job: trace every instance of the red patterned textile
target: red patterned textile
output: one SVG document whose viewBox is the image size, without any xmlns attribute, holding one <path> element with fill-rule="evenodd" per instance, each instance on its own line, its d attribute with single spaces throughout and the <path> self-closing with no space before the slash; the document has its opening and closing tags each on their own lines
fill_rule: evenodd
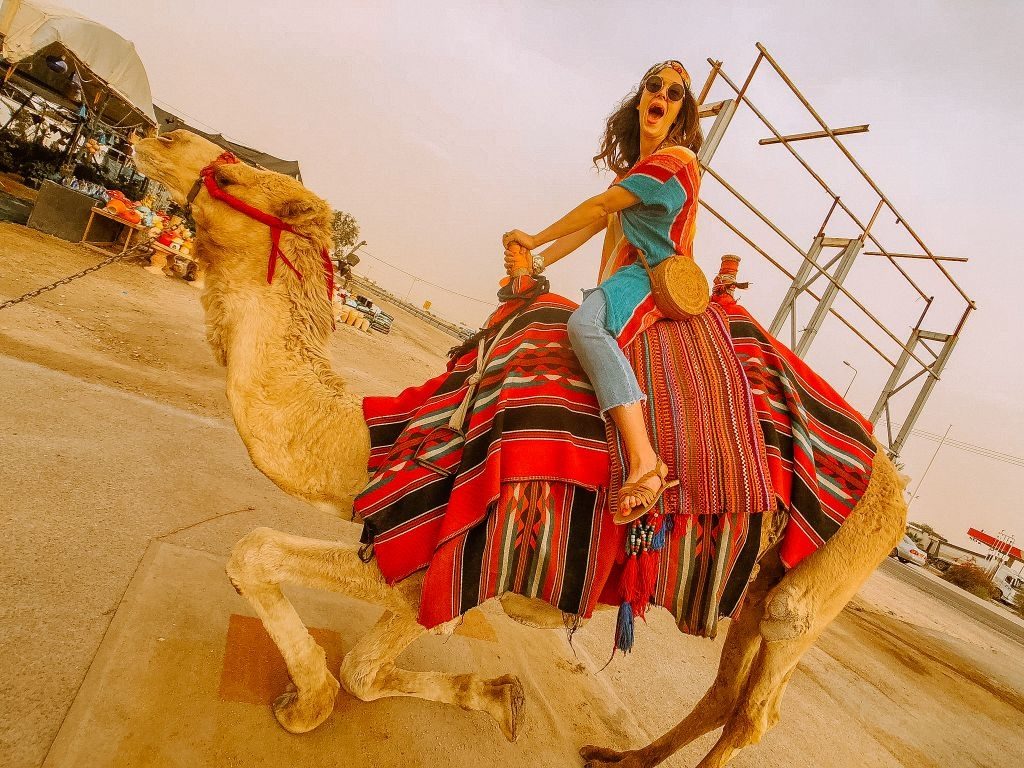
<svg viewBox="0 0 1024 768">
<path fill-rule="evenodd" d="M 365 521 L 364 540 L 373 542 L 381 570 L 391 583 L 427 567 L 420 620 L 427 627 L 441 623 L 508 589 L 544 599 L 567 613 L 589 616 L 600 594 L 605 602 L 619 603 L 615 562 L 625 550 L 625 528 L 612 525 L 606 502 L 610 473 L 605 427 L 592 392 L 570 350 L 565 327 L 573 302 L 546 293 L 514 321 L 484 370 L 463 442 L 444 430 L 468 390 L 476 353 L 463 354 L 444 375 L 390 398 L 367 398 L 363 405 L 371 436 L 370 481 L 355 507 Z M 679 323 L 658 323 L 637 342 L 635 364 L 650 388 L 659 446 L 670 445 L 685 482 L 702 489 L 698 495 L 668 495 L 664 504 L 674 525 L 661 551 L 653 600 L 673 612 L 682 631 L 712 637 L 719 615 L 728 615 L 740 605 L 759 542 L 763 496 L 764 463 L 746 449 L 712 461 L 707 456 L 728 448 L 719 441 L 731 428 L 749 437 L 749 409 L 743 416 L 743 402 L 752 403 L 767 451 L 767 469 L 776 498 L 790 515 L 782 546 L 783 562 L 792 567 L 833 535 L 866 489 L 875 451 L 868 424 L 801 361 L 769 335 L 728 296 L 718 296 L 697 338 L 681 342 Z M 740 383 L 733 369 L 706 394 L 682 386 L 710 376 L 702 369 L 679 375 L 680 366 L 712 364 L 714 353 L 724 356 L 714 364 L 727 370 L 738 360 L 747 380 Z M 718 444 L 689 449 L 693 421 L 707 422 L 703 428 Z M 720 337 L 726 316 L 734 357 Z M 418 457 L 453 475 L 444 475 L 414 460 Z M 723 402 L 741 406 L 726 418 Z M 674 407 L 706 410 L 671 414 Z M 506 306 L 494 322 L 510 316 Z"/>
<path fill-rule="evenodd" d="M 627 353 L 646 398 L 644 412 L 652 442 L 679 485 L 666 491 L 653 513 L 638 525 L 650 527 L 653 535 L 624 553 L 622 578 L 614 573 L 602 597 L 607 602 L 629 602 L 632 614 L 643 617 L 649 601 L 673 611 L 683 632 L 714 637 L 720 616 L 732 616 L 740 604 L 758 553 L 762 514 L 775 508 L 764 441 L 743 368 L 734 352 L 724 310 L 713 304 L 703 314 L 682 322 L 657 322 L 633 341 Z M 625 449 L 616 430 L 609 424 L 612 469 L 610 499 L 615 500 L 627 471 Z M 671 526 L 671 532 L 657 535 L 663 525 Z"/>
<path fill-rule="evenodd" d="M 712 300 L 726 312 L 735 351 L 746 372 L 767 448 L 772 484 L 783 508 L 790 514 L 779 553 L 785 565 L 792 568 L 817 549 L 838 530 L 867 488 L 877 448 L 872 437 L 872 426 L 803 361 L 770 334 L 727 293 L 716 293 Z"/>
<path fill-rule="evenodd" d="M 370 483 L 356 500 L 355 510 L 364 520 L 364 540 L 372 540 L 377 560 L 389 583 L 429 565 L 420 619 L 427 627 L 446 621 L 479 602 L 488 590 L 466 582 L 463 546 L 471 530 L 487 519 L 505 484 L 538 481 L 572 484 L 579 501 L 578 537 L 572 540 L 574 562 L 552 561 L 553 569 L 603 573 L 602 584 L 614 558 L 615 547 L 601 548 L 604 525 L 603 499 L 609 471 L 603 423 L 594 395 L 569 347 L 565 324 L 575 304 L 549 293 L 533 302 L 527 311 L 515 318 L 489 358 L 467 419 L 464 441 L 446 428 L 464 399 L 476 364 L 476 352 L 465 354 L 442 376 L 394 398 L 365 398 L 364 413 L 371 435 Z M 588 583 L 561 602 L 576 600 L 573 611 L 588 614 L 596 600 Z M 490 322 L 491 327 L 503 323 L 509 312 L 503 311 Z M 468 607 L 462 603 L 464 587 L 474 595 Z"/>
</svg>

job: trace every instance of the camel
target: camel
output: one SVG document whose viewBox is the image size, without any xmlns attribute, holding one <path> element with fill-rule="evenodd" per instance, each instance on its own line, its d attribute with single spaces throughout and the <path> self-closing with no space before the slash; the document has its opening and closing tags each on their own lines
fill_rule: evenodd
<svg viewBox="0 0 1024 768">
<path fill-rule="evenodd" d="M 285 235 L 281 246 L 304 279 L 285 268 L 268 284 L 267 269 L 270 240 L 268 228 L 200 191 L 193 204 L 198 258 L 207 270 L 203 297 L 209 345 L 227 372 L 227 396 L 235 423 L 254 465 L 285 492 L 351 521 L 353 499 L 366 483 L 369 439 L 359 400 L 330 368 L 325 349 L 331 330 L 331 304 L 322 279 L 320 250 L 329 243 L 330 207 L 291 178 L 239 164 L 217 164 L 214 178 L 223 189 L 294 227 L 295 235 Z M 294 685 L 271 705 L 279 723 L 292 734 L 310 731 L 330 716 L 340 685 L 362 701 L 405 695 L 487 713 L 510 741 L 517 739 L 524 717 L 524 688 L 513 675 L 484 680 L 476 675 L 410 671 L 396 666 L 398 654 L 429 630 L 416 623 L 422 572 L 389 587 L 374 561 L 363 562 L 358 546 L 300 537 L 260 527 L 236 543 L 225 569 L 236 590 L 250 602 L 283 656 Z M 901 479 L 891 461 L 879 446 L 867 489 L 836 534 L 793 569 L 785 569 L 777 554 L 777 540 L 766 541 L 740 616 L 729 625 L 715 682 L 690 713 L 649 746 L 623 752 L 587 745 L 579 750 L 586 767 L 649 768 L 702 735 L 721 728 L 722 734 L 698 767 L 723 767 L 746 746 L 757 742 L 778 721 L 781 698 L 799 660 L 903 535 L 906 516 Z M 387 608 L 382 618 L 344 657 L 337 679 L 280 586 L 286 582 L 333 591 Z M 185 202 L 202 170 L 216 161 L 222 150 L 199 136 L 180 130 L 136 144 L 139 170 L 167 187 L 178 204 Z M 500 604 L 512 618 L 540 627 L 562 627 L 562 615 L 549 605 L 517 595 L 505 595 Z M 454 621 L 428 631 L 444 635 L 455 630 Z"/>
</svg>

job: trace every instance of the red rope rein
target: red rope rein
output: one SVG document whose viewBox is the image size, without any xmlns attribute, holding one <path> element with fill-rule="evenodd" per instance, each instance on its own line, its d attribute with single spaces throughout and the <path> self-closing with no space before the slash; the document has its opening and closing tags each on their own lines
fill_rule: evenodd
<svg viewBox="0 0 1024 768">
<path fill-rule="evenodd" d="M 240 162 L 231 152 L 224 152 L 214 162 L 202 169 L 200 175 L 204 186 L 210 196 L 230 206 L 244 215 L 265 225 L 270 229 L 271 246 L 268 262 L 267 279 L 268 285 L 272 283 L 278 260 L 282 261 L 302 281 L 303 275 L 281 249 L 280 244 L 282 231 L 292 234 L 312 242 L 310 237 L 295 230 L 290 224 L 243 201 L 220 188 L 214 176 L 218 166 L 222 164 L 234 164 Z M 320 252 L 327 285 L 329 301 L 333 301 L 334 291 L 334 272 L 327 248 L 323 247 Z"/>
</svg>

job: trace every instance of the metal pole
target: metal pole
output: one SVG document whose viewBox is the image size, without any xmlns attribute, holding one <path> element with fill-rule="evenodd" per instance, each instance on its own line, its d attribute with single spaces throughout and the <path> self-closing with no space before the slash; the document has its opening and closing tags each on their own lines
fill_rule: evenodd
<svg viewBox="0 0 1024 768">
<path fill-rule="evenodd" d="M 813 266 L 817 266 L 817 261 L 822 248 L 823 236 L 819 235 L 814 240 L 804 259 L 799 266 L 796 274 L 778 310 L 769 327 L 769 331 L 773 336 L 778 337 L 788 314 L 792 313 L 795 323 L 796 311 L 796 301 L 800 294 L 808 284 L 808 280 Z M 791 347 L 797 343 L 794 337 Z"/>
<path fill-rule="evenodd" d="M 890 451 L 898 454 L 909 435 L 927 400 L 958 340 L 956 335 L 936 334 L 926 331 L 921 331 L 918 338 L 944 341 L 944 346 L 937 359 L 929 368 L 929 376 L 925 381 L 900 430 L 895 440 L 890 447 Z"/>
<path fill-rule="evenodd" d="M 702 145 L 698 154 L 698 158 L 703 172 L 705 165 L 710 162 L 720 143 L 736 111 L 738 101 L 729 99 L 723 102 L 723 107 L 718 114 Z"/>
<path fill-rule="evenodd" d="M 826 182 L 788 142 L 782 143 L 790 153 L 804 168 L 821 187 L 828 194 L 838 201 L 840 206 L 853 222 L 863 229 L 866 229 L 857 216 L 845 203 L 841 202 Z M 750 109 L 775 136 L 781 139 L 783 136 L 755 105 L 744 95 L 743 100 Z M 924 298 L 925 293 L 902 267 L 894 260 L 888 257 L 888 260 L 911 286 Z M 720 75 L 730 88 L 739 93 L 740 89 L 723 70 Z M 882 253 L 887 255 L 887 251 L 875 237 L 871 236 L 871 240 Z M 959 290 L 959 286 L 953 285 Z"/>
<path fill-rule="evenodd" d="M 760 255 L 787 278 L 793 279 L 794 275 L 775 259 L 769 253 L 759 246 L 718 211 L 708 204 L 704 198 L 699 198 L 698 202 L 703 207 L 746 244 Z M 838 319 L 854 334 L 890 366 L 896 366 L 896 362 L 871 341 L 851 322 L 833 308 L 828 311 Z M 820 300 L 819 296 L 808 288 L 804 291 L 815 300 Z M 791 345 L 795 347 L 795 337 Z"/>
<path fill-rule="evenodd" d="M 921 239 L 892 204 L 870 176 L 856 160 L 846 147 L 835 135 L 788 76 L 760 42 L 756 46 L 761 56 L 767 59 L 771 65 L 798 99 L 846 157 L 884 202 L 907 231 L 921 247 L 929 257 L 934 256 Z M 973 305 L 973 302 L 948 272 L 943 265 L 933 258 L 934 263 L 952 285 L 960 294 L 964 300 Z"/>
<path fill-rule="evenodd" d="M 810 267 L 815 270 L 817 275 L 823 276 L 885 333 L 895 344 L 909 353 L 922 366 L 927 367 L 926 363 L 921 360 L 904 346 L 901 340 L 859 300 L 818 265 L 812 262 Z M 703 169 L 707 172 L 738 200 L 778 235 L 789 245 L 800 254 L 802 258 L 809 261 L 808 254 L 801 249 L 792 239 L 778 228 L 772 221 L 710 167 L 702 165 Z M 854 218 L 855 223 L 865 232 L 869 231 L 869 226 L 862 224 Z M 702 197 L 699 202 L 710 210 Z M 845 211 L 850 215 L 846 207 L 836 198 Z M 928 298 L 925 294 L 921 293 L 922 298 Z"/>
<path fill-rule="evenodd" d="M 947 429 L 936 448 L 934 453 L 919 481 L 914 493 L 911 497 L 907 504 L 908 511 L 913 501 L 916 499 L 924 480 L 945 440 L 948 435 L 952 425 L 950 424 Z"/>
<path fill-rule="evenodd" d="M 802 333 L 799 341 L 794 351 L 801 358 L 805 356 L 819 331 L 826 316 L 836 296 L 852 267 L 857 255 L 863 246 L 863 240 L 857 239 L 849 242 L 844 248 L 837 268 L 829 284 L 824 288 L 821 299 L 815 309 L 807 326 Z"/>
</svg>

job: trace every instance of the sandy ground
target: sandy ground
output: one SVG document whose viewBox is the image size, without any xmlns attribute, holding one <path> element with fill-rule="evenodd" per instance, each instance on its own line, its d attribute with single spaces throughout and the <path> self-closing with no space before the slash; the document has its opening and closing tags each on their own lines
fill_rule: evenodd
<svg viewBox="0 0 1024 768">
<path fill-rule="evenodd" d="M 354 529 L 288 498 L 252 468 L 228 416 L 221 375 L 205 344 L 197 292 L 189 284 L 126 264 L 113 266 L 48 294 L 0 312 L 0 517 L 4 533 L 0 543 L 0 766 L 34 767 L 46 760 L 106 636 L 113 643 L 112 618 L 146 611 L 125 602 L 125 593 L 155 542 L 219 563 L 237 538 L 258 524 L 321 537 L 353 537 Z M 1024 757 L 1024 647 L 969 619 L 938 600 L 879 571 L 801 664 L 787 692 L 781 723 L 759 744 L 739 756 L 736 766 L 1017 766 Z M 602 614 L 577 634 L 571 649 L 560 632 L 531 635 L 489 611 L 499 644 L 464 641 L 415 654 L 409 665 L 440 660 L 462 672 L 479 667 L 494 675 L 511 668 L 525 678 L 531 712 L 523 743 L 511 746 L 474 716 L 415 701 L 358 705 L 351 710 L 365 729 L 360 742 L 375 752 L 343 752 L 351 765 L 573 765 L 572 752 L 587 740 L 618 747 L 638 746 L 674 724 L 696 701 L 713 676 L 719 644 L 680 635 L 665 612 L 652 612 L 632 655 L 596 672 L 607 658 L 612 618 Z M 452 337 L 397 312 L 390 336 L 339 327 L 331 350 L 336 368 L 359 394 L 395 392 L 439 372 Z M 0 298 L 16 295 L 96 262 L 96 254 L 23 228 L 0 223 Z M 325 750 L 347 738 L 332 725 L 303 743 L 277 731 L 263 706 L 247 704 L 234 711 L 232 727 L 246 729 L 255 745 L 263 738 Z M 223 759 L 188 751 L 188 733 L 160 733 L 164 749 L 178 738 L 189 765 L 265 765 L 260 752 Z M 708 735 L 666 764 L 694 766 L 715 738 Z M 336 606 L 324 619 L 358 614 Z M 48 764 L 61 765 L 57 748 Z M 241 601 L 230 610 L 246 613 Z"/>
</svg>

